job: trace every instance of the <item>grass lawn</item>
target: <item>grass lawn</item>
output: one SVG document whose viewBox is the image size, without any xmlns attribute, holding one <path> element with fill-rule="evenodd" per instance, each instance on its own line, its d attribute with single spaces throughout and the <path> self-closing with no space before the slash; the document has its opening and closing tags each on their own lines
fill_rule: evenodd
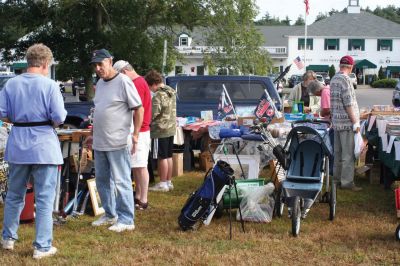
<svg viewBox="0 0 400 266">
<path fill-rule="evenodd" d="M 193 172 L 174 179 L 175 190 L 168 193 L 150 192 L 150 209 L 136 212 L 136 230 L 119 234 L 109 231 L 106 227 L 94 228 L 90 224 L 95 218 L 88 215 L 69 220 L 65 225 L 54 227 L 54 244 L 59 250 L 57 256 L 40 260 L 40 265 L 223 265 L 353 265 L 357 264 L 368 265 L 391 265 L 400 263 L 400 243 L 395 240 L 394 233 L 399 221 L 395 218 L 394 195 L 393 191 L 384 191 L 381 185 L 369 185 L 365 179 L 359 178 L 358 182 L 365 189 L 361 192 L 353 192 L 338 190 L 337 218 L 332 222 L 328 220 L 330 206 L 322 203 L 314 205 L 306 219 L 302 221 L 300 234 L 298 238 L 291 237 L 291 223 L 286 214 L 281 218 L 276 218 L 269 224 L 245 223 L 246 233 L 240 232 L 240 223 L 233 222 L 233 239 L 229 240 L 228 214 L 220 219 L 214 219 L 209 227 L 201 226 L 198 231 L 186 232 L 180 231 L 177 224 L 177 217 L 190 192 L 194 191 L 202 182 L 203 172 Z M 38 263 L 31 258 L 32 252 L 31 244 L 34 236 L 34 225 L 21 225 L 19 232 L 19 240 L 13 253 L 0 250 L 0 265 L 29 265 Z M 0 206 L 0 219 L 2 220 L 3 206 Z"/>
</svg>

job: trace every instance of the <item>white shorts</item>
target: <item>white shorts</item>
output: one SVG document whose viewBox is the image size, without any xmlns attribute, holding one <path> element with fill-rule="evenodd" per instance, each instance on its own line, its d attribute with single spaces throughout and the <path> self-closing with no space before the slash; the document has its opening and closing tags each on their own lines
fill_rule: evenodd
<svg viewBox="0 0 400 266">
<path fill-rule="evenodd" d="M 148 156 L 151 146 L 150 130 L 145 132 L 139 132 L 138 142 L 136 146 L 136 153 L 131 156 L 131 167 L 134 168 L 147 167 L 148 163 Z"/>
</svg>

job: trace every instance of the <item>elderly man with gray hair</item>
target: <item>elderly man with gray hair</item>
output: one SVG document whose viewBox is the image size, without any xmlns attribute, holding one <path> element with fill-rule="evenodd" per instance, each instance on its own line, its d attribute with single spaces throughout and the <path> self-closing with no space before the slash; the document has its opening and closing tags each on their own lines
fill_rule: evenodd
<svg viewBox="0 0 400 266">
<path fill-rule="evenodd" d="M 334 140 L 334 177 L 340 184 L 342 189 L 348 189 L 354 191 L 359 191 L 362 189 L 354 184 L 354 163 L 355 159 L 354 154 L 354 149 L 355 145 L 354 140 L 354 134 L 360 131 L 359 110 L 354 89 L 350 79 L 348 75 L 351 73 L 354 65 L 354 59 L 350 56 L 346 55 L 340 59 L 339 72 L 335 74 L 330 83 L 331 95 L 331 114 L 334 131 L 335 129 Z"/>
<path fill-rule="evenodd" d="M 308 87 L 307 87 L 310 94 L 315 96 L 319 96 L 320 98 L 320 108 L 316 110 L 316 114 L 317 113 L 322 117 L 326 119 L 330 119 L 330 89 L 329 85 L 325 86 L 318 81 L 314 80 L 309 83 Z"/>
</svg>

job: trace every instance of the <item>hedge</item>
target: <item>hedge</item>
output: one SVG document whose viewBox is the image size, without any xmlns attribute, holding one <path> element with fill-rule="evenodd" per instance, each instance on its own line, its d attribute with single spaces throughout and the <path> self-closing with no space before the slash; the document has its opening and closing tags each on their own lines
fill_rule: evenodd
<svg viewBox="0 0 400 266">
<path fill-rule="evenodd" d="M 398 81 L 395 79 L 383 79 L 375 81 L 371 84 L 372 87 L 377 88 L 395 88 Z"/>
</svg>

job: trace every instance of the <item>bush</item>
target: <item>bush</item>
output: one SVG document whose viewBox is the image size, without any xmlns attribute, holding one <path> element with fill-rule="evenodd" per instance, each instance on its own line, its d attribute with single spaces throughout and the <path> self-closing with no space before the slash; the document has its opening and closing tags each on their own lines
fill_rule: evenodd
<svg viewBox="0 0 400 266">
<path fill-rule="evenodd" d="M 397 84 L 397 80 L 395 79 L 380 79 L 382 80 L 378 80 L 372 83 L 371 86 L 375 88 L 395 88 L 396 84 Z"/>
</svg>

